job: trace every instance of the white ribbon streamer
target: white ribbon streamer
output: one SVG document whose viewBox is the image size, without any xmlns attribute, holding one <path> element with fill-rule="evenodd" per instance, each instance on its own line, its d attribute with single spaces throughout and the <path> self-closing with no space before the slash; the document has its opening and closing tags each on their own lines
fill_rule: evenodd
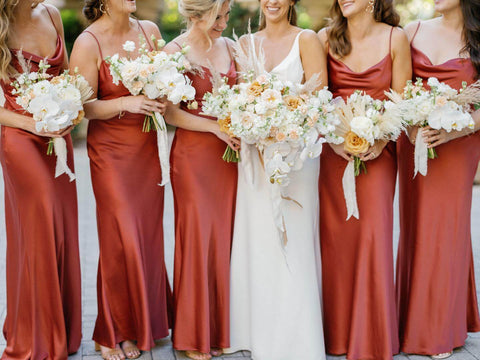
<svg viewBox="0 0 480 360">
<path fill-rule="evenodd" d="M 159 113 L 155 111 L 155 117 L 158 122 L 157 135 L 157 141 L 158 153 L 162 174 L 162 182 L 158 185 L 163 186 L 170 182 L 170 173 L 169 156 L 169 152 L 168 135 L 165 121 L 163 116 Z"/>
<path fill-rule="evenodd" d="M 54 150 L 56 156 L 56 160 L 55 178 L 56 178 L 65 173 L 69 176 L 70 182 L 75 180 L 75 176 L 69 168 L 67 164 L 67 149 L 66 142 L 63 137 L 56 137 L 58 138 L 53 138 Z"/>
<path fill-rule="evenodd" d="M 359 213 L 357 201 L 356 193 L 355 172 L 354 161 L 350 161 L 346 166 L 342 180 L 343 187 L 344 191 L 344 195 L 347 209 L 347 216 L 346 220 L 349 220 L 352 215 L 357 219 L 359 219 Z"/>
<path fill-rule="evenodd" d="M 419 129 L 417 133 L 415 142 L 414 159 L 415 164 L 414 175 L 414 179 L 418 172 L 419 173 L 424 176 L 427 174 L 428 166 L 428 149 L 427 145 L 423 139 L 422 133 L 422 129 Z"/>
<path fill-rule="evenodd" d="M 255 174 L 253 163 L 253 156 L 259 156 L 257 148 L 252 145 L 246 144 L 247 143 L 242 143 L 240 151 L 240 155 L 241 161 L 239 164 L 243 167 L 244 178 L 247 184 L 253 187 L 255 182 L 254 178 Z"/>
</svg>

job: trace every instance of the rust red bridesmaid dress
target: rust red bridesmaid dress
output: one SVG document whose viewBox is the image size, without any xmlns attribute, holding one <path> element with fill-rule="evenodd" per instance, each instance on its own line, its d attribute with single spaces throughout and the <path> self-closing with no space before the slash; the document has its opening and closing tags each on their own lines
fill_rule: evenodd
<svg viewBox="0 0 480 360">
<path fill-rule="evenodd" d="M 139 349 L 148 350 L 155 346 L 154 340 L 168 336 L 169 328 L 167 304 L 170 293 L 164 259 L 163 226 L 164 188 L 158 185 L 161 181 L 161 171 L 158 156 L 155 132 L 141 132 L 145 115 L 126 113 L 120 117 L 116 116 L 107 120 L 93 120 L 89 122 L 87 142 L 93 188 L 96 200 L 100 256 L 98 268 L 97 291 L 98 313 L 93 338 L 99 344 L 112 348 L 118 343 L 127 340 L 136 340 Z M 117 86 L 113 84 L 108 64 L 102 59 L 98 76 L 98 99 L 107 100 L 130 95 L 127 89 L 121 84 Z M 100 45 L 94 34 L 90 33 L 98 43 L 100 55 L 103 57 Z"/>
<path fill-rule="evenodd" d="M 3 331 L 7 344 L 1 359 L 66 359 L 68 355 L 77 351 L 81 341 L 81 283 L 78 241 L 78 227 L 76 183 L 70 182 L 67 174 L 55 179 L 56 157 L 47 155 L 48 138 L 37 136 L 20 129 L 2 126 L 1 134 L 0 160 L 2 165 L 5 189 L 5 202 L 7 245 L 6 263 L 7 287 L 7 313 Z M 55 54 L 46 60 L 51 65 L 47 72 L 55 77 L 63 70 L 64 56 L 63 39 L 58 35 Z M 5 109 L 23 113 L 23 109 L 16 102 L 9 83 L 1 82 L 6 100 Z M 37 71 L 39 62 L 43 57 L 23 51 L 23 56 L 30 61 L 32 71 Z M 74 170 L 72 140 L 66 135 L 69 168 Z M 17 50 L 12 51 L 13 65 L 18 71 L 22 70 L 15 58 Z"/>
<path fill-rule="evenodd" d="M 447 142 L 437 147 L 438 158 L 428 161 L 428 176 L 417 175 L 414 180 L 414 147 L 405 135 L 398 141 L 398 151 L 400 195 L 400 237 L 397 261 L 397 294 L 401 348 L 402 352 L 428 355 L 448 352 L 457 347 L 463 346 L 467 337 L 467 331 L 475 332 L 480 331 L 480 321 L 478 311 L 472 254 L 470 223 L 473 181 L 480 158 L 480 132 Z M 413 78 L 420 77 L 426 79 L 433 76 L 455 88 L 461 88 L 462 81 L 475 82 L 476 71 L 470 60 L 457 58 L 438 65 L 433 65 L 427 56 L 415 47 L 412 40 Z"/>
<path fill-rule="evenodd" d="M 198 132 L 177 128 L 171 151 L 171 159 L 172 173 L 171 178 L 174 195 L 175 215 L 174 300 L 174 313 L 173 345 L 175 349 L 197 351 L 208 354 L 212 348 L 229 348 L 229 322 L 230 256 L 236 194 L 237 174 L 237 164 L 223 161 L 222 157 L 227 145 L 211 133 Z M 200 104 L 197 110 L 182 109 L 200 117 L 203 94 L 212 90 L 209 70 L 205 67 L 203 75 L 188 74 L 196 91 L 196 101 Z M 232 58 L 231 66 L 227 74 L 229 84 L 233 85 L 236 81 L 235 65 Z"/>
<path fill-rule="evenodd" d="M 322 260 L 324 329 L 326 353 L 336 355 L 347 354 L 347 359 L 390 359 L 399 351 L 398 330 L 395 307 L 393 260 L 393 202 L 396 178 L 396 159 L 394 143 L 389 143 L 378 158 L 366 163 L 368 174 L 362 173 L 356 178 L 356 188 L 360 219 L 352 218 L 346 222 L 347 213 L 342 185 L 342 178 L 347 162 L 333 151 L 329 146 L 325 146 L 321 158 L 321 165 L 319 185 L 320 197 L 320 236 Z M 381 62 L 360 73 L 350 70 L 346 65 L 329 54 L 327 60 L 329 80 L 329 87 L 335 96 L 347 97 L 356 89 L 362 90 L 374 98 L 383 99 L 385 90 L 390 90 L 392 75 L 392 60 L 390 52 Z"/>
</svg>

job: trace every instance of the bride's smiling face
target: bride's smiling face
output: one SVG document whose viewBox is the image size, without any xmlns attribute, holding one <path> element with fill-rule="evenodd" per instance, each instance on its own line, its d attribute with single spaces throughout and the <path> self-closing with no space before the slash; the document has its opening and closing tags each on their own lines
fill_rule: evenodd
<svg viewBox="0 0 480 360">
<path fill-rule="evenodd" d="M 294 2 L 291 0 L 260 0 L 260 6 L 261 10 L 267 21 L 275 22 L 284 21 L 284 20 L 288 21 L 288 15 L 290 7 L 294 5 Z"/>
</svg>

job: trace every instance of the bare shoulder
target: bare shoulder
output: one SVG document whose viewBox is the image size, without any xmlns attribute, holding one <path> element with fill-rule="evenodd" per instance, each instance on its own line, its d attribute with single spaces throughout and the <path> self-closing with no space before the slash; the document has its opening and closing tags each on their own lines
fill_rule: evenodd
<svg viewBox="0 0 480 360">
<path fill-rule="evenodd" d="M 405 26 L 404 31 L 406 33 L 406 37 L 407 35 L 409 42 L 412 39 L 417 31 L 418 28 L 422 22 L 423 21 L 414 21 L 412 22 L 411 22 Z"/>
<path fill-rule="evenodd" d="M 317 42 L 319 41 L 319 39 L 317 35 L 313 30 L 308 29 L 304 29 L 300 31 L 300 35 L 299 40 L 301 43 L 305 43 L 305 44 Z"/>
<path fill-rule="evenodd" d="M 402 28 L 397 27 L 393 29 L 392 38 L 392 52 L 395 54 L 399 54 L 403 53 L 405 54 L 409 53 L 409 46 L 410 48 L 409 40 L 406 33 Z"/>
<path fill-rule="evenodd" d="M 165 52 L 170 54 L 181 50 L 181 48 L 184 42 L 184 39 L 181 37 L 183 36 L 179 36 L 175 38 L 167 44 L 165 46 L 163 49 Z"/>
<path fill-rule="evenodd" d="M 139 22 L 147 34 L 148 35 L 154 35 L 157 39 L 161 38 L 161 35 L 158 26 L 153 22 L 149 20 L 139 20 Z"/>
<path fill-rule="evenodd" d="M 97 58 L 100 56 L 97 42 L 93 36 L 89 33 L 84 31 L 76 39 L 72 50 L 72 54 L 78 54 L 84 58 Z"/>
<path fill-rule="evenodd" d="M 50 14 L 55 24 L 58 28 L 63 27 L 62 20 L 60 12 L 54 5 L 48 4 L 42 4 L 42 13 L 44 13 L 44 16 L 50 16 L 47 14 Z"/>
<path fill-rule="evenodd" d="M 322 44 L 326 44 L 328 41 L 328 27 L 325 27 L 320 30 L 319 31 L 317 35 L 322 43 Z"/>
<path fill-rule="evenodd" d="M 221 38 L 225 40 L 229 47 L 235 46 L 233 45 L 235 44 L 234 40 L 231 39 L 227 37 L 223 37 Z"/>
</svg>

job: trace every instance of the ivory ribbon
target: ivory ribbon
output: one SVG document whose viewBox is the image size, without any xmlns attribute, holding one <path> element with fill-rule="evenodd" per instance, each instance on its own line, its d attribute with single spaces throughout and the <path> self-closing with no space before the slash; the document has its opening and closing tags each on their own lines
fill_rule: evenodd
<svg viewBox="0 0 480 360">
<path fill-rule="evenodd" d="M 419 173 L 424 176 L 427 174 L 428 166 L 428 149 L 427 145 L 423 139 L 422 133 L 422 129 L 420 127 L 417 133 L 415 142 L 414 159 L 415 164 L 414 173 L 414 179 L 418 172 Z"/>
<path fill-rule="evenodd" d="M 355 170 L 354 165 L 354 161 L 350 161 L 346 166 L 342 180 L 343 187 L 344 191 L 344 195 L 347 209 L 347 216 L 346 220 L 349 220 L 352 215 L 357 219 L 359 219 L 359 213 L 356 195 Z"/>
<path fill-rule="evenodd" d="M 168 135 L 165 121 L 163 116 L 159 113 L 155 111 L 155 117 L 158 122 L 157 126 L 157 141 L 158 153 L 162 174 L 162 182 L 158 185 L 163 186 L 170 182 L 170 173 L 169 156 Z"/>
<path fill-rule="evenodd" d="M 67 164 L 67 149 L 66 142 L 63 137 L 56 137 L 58 138 L 53 138 L 54 150 L 56 156 L 56 160 L 55 178 L 56 178 L 65 173 L 69 176 L 70 182 L 76 178 L 73 172 L 69 168 Z"/>
<path fill-rule="evenodd" d="M 238 164 L 243 167 L 244 173 L 244 178 L 247 184 L 253 187 L 254 183 L 254 172 L 252 155 L 252 151 L 254 150 L 260 155 L 257 149 L 252 147 L 254 146 L 244 143 L 243 142 L 240 150 L 240 154 L 241 162 Z"/>
</svg>

